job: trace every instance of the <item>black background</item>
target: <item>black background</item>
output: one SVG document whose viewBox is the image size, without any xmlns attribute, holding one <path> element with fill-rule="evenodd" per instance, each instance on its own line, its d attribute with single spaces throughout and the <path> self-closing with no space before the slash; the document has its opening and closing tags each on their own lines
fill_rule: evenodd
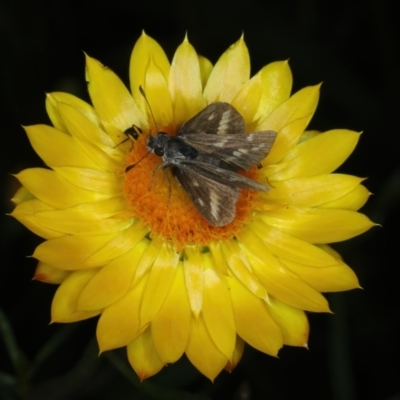
<svg viewBox="0 0 400 400">
<path fill-rule="evenodd" d="M 36 400 L 65 399 L 87 400 L 118 399 L 290 399 L 298 398 L 337 400 L 373 399 L 400 400 L 400 355 L 399 292 L 397 279 L 400 217 L 399 118 L 400 88 L 399 69 L 398 15 L 391 1 L 243 0 L 239 1 L 117 0 L 101 4 L 97 1 L 0 0 L 0 80 L 1 184 L 2 188 L 0 294 L 1 329 L 6 338 L 0 345 L 0 398 Z M 224 372 L 212 383 L 202 376 L 184 359 L 141 384 L 127 365 L 124 350 L 106 353 L 98 358 L 96 345 L 93 341 L 96 319 L 69 325 L 48 325 L 51 300 L 56 287 L 31 281 L 36 261 L 27 257 L 41 241 L 16 221 L 4 214 L 12 210 L 10 199 L 19 186 L 11 174 L 26 168 L 44 165 L 30 146 L 21 125 L 49 123 L 44 106 L 44 92 L 66 91 L 88 100 L 84 75 L 84 51 L 112 69 L 127 83 L 130 53 L 143 28 L 163 46 L 170 59 L 186 33 L 198 52 L 214 63 L 227 47 L 237 41 L 243 31 L 251 57 L 253 74 L 270 61 L 289 59 L 294 77 L 294 90 L 323 81 L 321 101 L 310 127 L 316 129 L 347 128 L 364 132 L 356 150 L 339 171 L 368 178 L 366 185 L 374 195 L 362 211 L 376 222 L 383 225 L 355 239 L 335 246 L 358 275 L 363 289 L 328 296 L 334 315 L 310 314 L 311 331 L 308 350 L 284 347 L 278 360 L 259 353 L 248 347 L 240 364 L 232 374 Z M 27 358 L 12 363 L 9 348 L 18 348 Z"/>
</svg>

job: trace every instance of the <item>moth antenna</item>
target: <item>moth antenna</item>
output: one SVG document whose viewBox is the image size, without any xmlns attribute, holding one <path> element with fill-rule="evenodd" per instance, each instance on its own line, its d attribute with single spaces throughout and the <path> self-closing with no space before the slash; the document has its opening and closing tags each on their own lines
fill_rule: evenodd
<svg viewBox="0 0 400 400">
<path fill-rule="evenodd" d="M 144 90 L 142 86 L 140 84 L 139 89 L 139 90 L 145 101 L 147 105 L 151 115 L 153 122 L 154 125 L 157 133 L 159 132 L 159 130 L 151 107 Z"/>
<path fill-rule="evenodd" d="M 149 110 L 157 133 L 159 132 L 157 124 L 149 102 L 145 93 L 144 90 L 141 85 L 139 85 L 139 89 L 140 93 L 143 97 L 147 105 Z M 147 152 L 142 158 L 135 163 L 126 167 L 125 172 L 127 173 L 146 157 L 154 150 L 155 146 Z M 139 127 L 139 132 L 142 133 L 142 131 Z M 137 131 L 135 129 L 136 133 L 137 135 Z"/>
</svg>

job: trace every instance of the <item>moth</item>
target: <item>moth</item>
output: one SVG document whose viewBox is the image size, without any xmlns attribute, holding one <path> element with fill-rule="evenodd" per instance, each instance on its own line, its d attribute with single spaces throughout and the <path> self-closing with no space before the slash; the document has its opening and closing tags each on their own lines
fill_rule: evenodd
<svg viewBox="0 0 400 400">
<path fill-rule="evenodd" d="M 159 169 L 171 168 L 172 173 L 180 185 L 184 189 L 202 217 L 215 227 L 224 226 L 232 222 L 236 214 L 236 206 L 240 189 L 249 189 L 267 192 L 267 186 L 237 173 L 241 170 L 246 170 L 261 162 L 269 152 L 275 140 L 277 134 L 273 131 L 263 131 L 251 133 L 245 133 L 245 125 L 243 117 L 232 105 L 224 102 L 217 102 L 211 104 L 180 127 L 176 136 L 172 137 L 164 132 L 158 132 L 156 136 L 148 136 L 147 147 L 149 151 L 161 157 L 163 162 L 155 169 L 154 173 Z M 134 166 L 128 166 L 127 172 Z"/>
</svg>

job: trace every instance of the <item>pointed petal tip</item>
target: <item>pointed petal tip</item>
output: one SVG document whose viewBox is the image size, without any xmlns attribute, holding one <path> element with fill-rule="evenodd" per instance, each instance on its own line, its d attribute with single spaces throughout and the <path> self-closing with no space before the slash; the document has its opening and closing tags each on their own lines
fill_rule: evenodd
<svg viewBox="0 0 400 400">
<path fill-rule="evenodd" d="M 46 278 L 44 274 L 39 273 L 35 273 L 31 279 L 33 281 L 42 281 L 46 279 L 44 278 Z"/>
<path fill-rule="evenodd" d="M 232 373 L 234 368 L 234 364 L 233 366 L 230 362 L 228 362 L 224 369 L 229 373 Z"/>
</svg>

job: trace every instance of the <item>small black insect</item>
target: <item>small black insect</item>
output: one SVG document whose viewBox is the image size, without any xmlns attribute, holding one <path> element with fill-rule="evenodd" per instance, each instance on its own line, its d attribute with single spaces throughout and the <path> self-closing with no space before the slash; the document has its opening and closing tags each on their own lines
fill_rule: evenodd
<svg viewBox="0 0 400 400">
<path fill-rule="evenodd" d="M 179 183 L 185 190 L 201 215 L 213 226 L 223 226 L 229 224 L 236 216 L 236 204 L 239 197 L 239 189 L 250 189 L 262 191 L 268 191 L 268 187 L 262 184 L 237 173 L 238 170 L 246 170 L 261 162 L 269 152 L 275 140 L 277 134 L 273 131 L 263 131 L 252 133 L 245 133 L 245 126 L 244 119 L 234 107 L 227 103 L 219 102 L 211 104 L 187 122 L 181 126 L 176 136 L 172 137 L 161 131 L 155 136 L 148 136 L 147 149 L 164 160 L 155 170 L 170 167 L 173 174 Z M 134 166 L 128 166 L 127 172 Z"/>
<path fill-rule="evenodd" d="M 132 127 L 127 128 L 124 132 L 124 133 L 127 137 L 124 141 L 128 140 L 129 138 L 129 136 L 132 140 L 136 140 L 138 139 L 140 134 L 142 134 L 143 130 L 135 125 L 130 126 Z"/>
</svg>

